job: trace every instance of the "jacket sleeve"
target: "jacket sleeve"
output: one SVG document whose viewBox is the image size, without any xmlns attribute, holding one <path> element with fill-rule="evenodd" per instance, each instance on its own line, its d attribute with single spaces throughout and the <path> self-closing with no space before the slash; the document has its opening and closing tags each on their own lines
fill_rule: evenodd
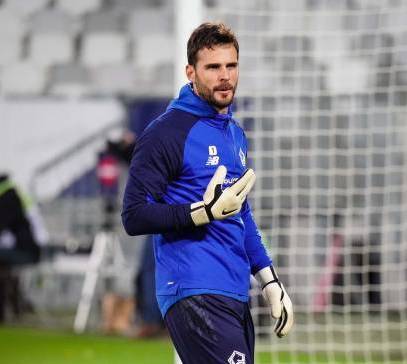
<svg viewBox="0 0 407 364">
<path fill-rule="evenodd" d="M 246 253 L 249 259 L 252 274 L 255 275 L 259 270 L 272 264 L 272 260 L 268 255 L 264 246 L 262 242 L 261 236 L 253 217 L 250 207 L 247 201 L 245 201 L 242 209 L 242 213 L 241 217 L 245 225 L 245 245 Z"/>
<path fill-rule="evenodd" d="M 129 235 L 154 234 L 175 231 L 194 226 L 190 213 L 190 204 L 169 205 L 164 202 L 163 197 L 168 185 L 178 174 L 183 162 L 183 145 L 175 138 L 171 138 L 172 129 L 162 130 L 155 128 L 148 128 L 139 139 L 134 150 L 123 200 L 122 219 L 123 226 Z"/>
</svg>

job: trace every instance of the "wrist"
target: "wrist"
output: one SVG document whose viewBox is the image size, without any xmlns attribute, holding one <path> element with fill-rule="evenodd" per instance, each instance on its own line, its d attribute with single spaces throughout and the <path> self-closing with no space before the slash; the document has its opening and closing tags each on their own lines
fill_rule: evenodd
<svg viewBox="0 0 407 364">
<path fill-rule="evenodd" d="M 263 268 L 256 273 L 255 276 L 256 280 L 258 281 L 261 286 L 262 289 L 267 285 L 271 283 L 278 282 L 279 282 L 279 280 L 277 274 L 274 269 L 272 265 L 267 267 Z"/>
<path fill-rule="evenodd" d="M 207 213 L 206 208 L 206 207 L 203 201 L 198 201 L 200 202 L 192 203 L 190 206 L 190 214 L 195 226 L 199 226 L 207 224 L 211 221 Z"/>
</svg>

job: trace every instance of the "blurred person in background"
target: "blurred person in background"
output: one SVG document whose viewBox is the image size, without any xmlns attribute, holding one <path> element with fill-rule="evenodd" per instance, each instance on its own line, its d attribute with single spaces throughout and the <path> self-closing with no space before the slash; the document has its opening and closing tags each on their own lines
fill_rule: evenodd
<svg viewBox="0 0 407 364">
<path fill-rule="evenodd" d="M 4 321 L 7 305 L 9 303 L 13 312 L 17 318 L 25 309 L 31 309 L 29 302 L 24 298 L 20 290 L 18 273 L 14 272 L 15 268 L 22 267 L 26 265 L 38 263 L 40 259 L 40 246 L 46 244 L 48 237 L 47 233 L 38 210 L 29 198 L 21 193 L 10 179 L 8 175 L 4 173 L 0 173 L 0 322 Z"/>
<path fill-rule="evenodd" d="M 252 364 L 254 360 L 254 328 L 249 308 L 250 273 L 256 276 L 276 323 L 274 331 L 280 337 L 287 335 L 293 325 L 293 310 L 291 301 L 277 275 L 263 244 L 246 198 L 254 183 L 254 171 L 246 168 L 247 144 L 244 132 L 233 118 L 231 107 L 238 81 L 238 43 L 234 33 L 223 24 L 205 23 L 194 30 L 188 41 L 186 74 L 190 82 L 181 89 L 179 97 L 171 102 L 166 112 L 151 123 L 140 137 L 134 151 L 124 197 L 122 220 L 128 235 L 154 234 L 154 245 L 156 261 L 156 292 L 161 312 L 172 340 L 183 364 L 214 363 L 239 363 Z"/>
<path fill-rule="evenodd" d="M 151 236 L 146 235 L 137 237 L 136 241 L 121 230 L 119 234 L 120 247 L 114 251 L 114 262 L 116 277 L 110 285 L 108 293 L 103 298 L 103 332 L 110 334 L 115 333 L 138 338 L 154 337 L 163 333 L 163 323 L 155 296 L 154 273 L 154 253 L 151 244 Z M 123 167 L 119 174 L 126 176 L 136 142 L 136 135 L 127 129 L 119 140 L 108 140 L 105 151 L 103 155 L 117 160 Z M 115 203 L 110 200 L 110 211 L 115 212 L 116 208 Z"/>
</svg>

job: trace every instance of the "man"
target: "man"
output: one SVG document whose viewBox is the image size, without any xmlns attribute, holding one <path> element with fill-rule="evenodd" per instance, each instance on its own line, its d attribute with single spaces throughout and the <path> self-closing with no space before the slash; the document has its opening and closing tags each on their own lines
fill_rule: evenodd
<svg viewBox="0 0 407 364">
<path fill-rule="evenodd" d="M 19 288 L 19 283 L 18 276 L 12 274 L 12 268 L 29 264 L 37 263 L 40 258 L 40 248 L 38 244 L 41 242 L 41 237 L 35 229 L 33 218 L 36 216 L 30 214 L 28 210 L 28 201 L 18 191 L 6 173 L 0 173 L 0 324 L 5 318 L 6 304 L 10 303 L 15 315 L 18 316 L 21 312 L 24 301 Z"/>
<path fill-rule="evenodd" d="M 114 251 L 114 257 L 115 275 L 111 282 L 109 291 L 105 295 L 102 302 L 103 322 L 103 329 L 105 333 L 118 333 L 137 338 L 155 337 L 164 333 L 164 325 L 155 295 L 154 272 L 154 255 L 151 235 L 139 236 L 135 239 L 121 232 L 119 236 L 120 247 Z M 118 141 L 111 140 L 107 141 L 106 149 L 101 156 L 115 157 L 125 167 L 126 173 L 131 161 L 132 153 L 136 144 L 136 134 L 127 129 Z M 119 190 L 123 189 L 120 177 Z"/>
<path fill-rule="evenodd" d="M 181 89 L 179 97 L 171 102 L 166 112 L 152 123 L 141 136 L 134 151 L 124 198 L 122 218 L 125 229 L 131 235 L 155 233 L 156 279 L 156 292 L 159 305 L 171 337 L 183 363 L 233 363 L 248 364 L 254 362 L 254 330 L 248 304 L 250 273 L 254 274 L 261 285 L 273 317 L 277 319 L 275 331 L 280 338 L 288 333 L 293 323 L 292 304 L 276 274 L 263 245 L 246 198 L 254 183 L 255 177 L 253 170 L 246 168 L 247 143 L 244 133 L 232 117 L 231 107 L 238 81 L 238 43 L 233 33 L 222 24 L 204 23 L 194 30 L 187 44 L 188 64 L 185 71 L 190 82 Z"/>
</svg>

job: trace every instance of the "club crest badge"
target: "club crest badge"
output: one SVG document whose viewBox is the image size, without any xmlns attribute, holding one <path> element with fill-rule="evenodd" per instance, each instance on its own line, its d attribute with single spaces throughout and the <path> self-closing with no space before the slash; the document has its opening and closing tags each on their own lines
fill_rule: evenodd
<svg viewBox="0 0 407 364">
<path fill-rule="evenodd" d="M 239 155 L 241 162 L 242 166 L 245 167 L 246 167 L 246 157 L 244 153 L 240 147 L 239 154 Z"/>
<path fill-rule="evenodd" d="M 231 364 L 245 364 L 246 362 L 245 358 L 245 354 L 244 354 L 240 352 L 235 350 L 231 355 L 228 360 L 228 363 Z"/>
</svg>

